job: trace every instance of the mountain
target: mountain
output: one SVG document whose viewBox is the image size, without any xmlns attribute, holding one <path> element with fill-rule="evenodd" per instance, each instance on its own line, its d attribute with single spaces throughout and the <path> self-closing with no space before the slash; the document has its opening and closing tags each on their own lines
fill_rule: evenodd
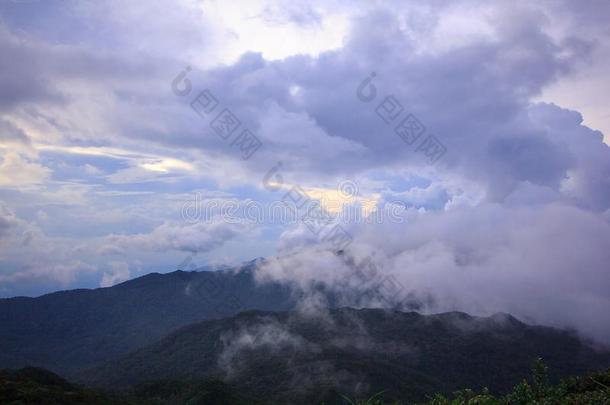
<svg viewBox="0 0 610 405">
<path fill-rule="evenodd" d="M 0 404 L 38 404 L 77 405 L 83 404 L 126 405 L 174 405 L 178 404 L 193 405 L 272 405 L 278 402 L 263 402 L 239 392 L 235 387 L 218 380 L 185 381 L 169 380 L 152 381 L 140 384 L 128 393 L 116 394 L 108 394 L 69 383 L 60 377 L 46 370 L 28 367 L 20 370 L 0 370 Z M 548 384 L 548 369 L 542 361 L 536 360 L 533 365 L 531 377 L 514 386 L 508 395 L 500 397 L 494 396 L 484 390 L 480 392 L 465 388 L 453 393 L 452 398 L 447 398 L 438 393 L 429 395 L 430 401 L 426 401 L 425 405 L 444 405 L 459 404 L 463 405 L 545 404 L 607 404 L 610 400 L 610 370 L 566 379 L 555 385 Z M 358 405 L 408 405 L 403 401 L 384 402 L 382 393 L 375 395 L 378 400 L 359 401 Z M 325 402 L 321 405 L 355 405 L 352 400 L 343 396 L 337 401 Z"/>
<path fill-rule="evenodd" d="M 149 380 L 172 380 L 193 381 L 209 378 L 221 379 L 249 396 L 273 403 L 336 403 L 341 393 L 361 398 L 384 390 L 385 399 L 420 400 L 435 392 L 448 393 L 467 386 L 480 391 L 484 386 L 496 393 L 506 392 L 526 375 L 533 361 L 541 356 L 553 372 L 553 379 L 610 366 L 610 353 L 597 351 L 583 343 L 572 333 L 551 328 L 524 324 L 510 315 L 500 314 L 489 317 L 475 317 L 456 312 L 431 315 L 391 310 L 342 308 L 313 313 L 248 311 L 229 318 L 202 322 L 182 328 L 156 343 L 87 371 L 81 376 L 82 382 L 107 389 L 125 389 Z"/>
<path fill-rule="evenodd" d="M 528 372 L 531 362 L 540 355 L 548 363 L 555 378 L 610 366 L 610 355 L 606 352 L 596 352 L 571 333 L 550 328 L 527 325 L 508 315 L 479 318 L 456 312 L 433 315 L 385 310 L 337 308 L 346 298 L 319 285 L 319 292 L 327 297 L 330 309 L 308 313 L 294 312 L 297 294 L 288 286 L 276 283 L 256 284 L 254 275 L 259 261 L 253 261 L 237 269 L 151 274 L 108 288 L 64 291 L 33 298 L 19 297 L 0 300 L 0 368 L 16 368 L 28 365 L 47 368 L 79 383 L 105 389 L 135 391 L 135 397 L 119 397 L 132 403 L 150 403 L 149 398 L 161 398 L 161 403 L 254 403 L 255 399 L 269 403 L 336 403 L 342 393 L 360 398 L 384 390 L 386 399 L 419 400 L 435 392 L 447 393 L 465 387 L 480 389 L 485 386 L 499 393 L 506 391 Z M 25 374 L 29 382 L 19 380 L 14 372 L 2 372 L 0 380 L 8 381 L 2 392 L 29 398 L 48 391 L 53 395 L 86 398 L 103 403 L 120 400 L 118 396 L 105 394 L 52 378 L 37 368 L 27 368 Z"/>
<path fill-rule="evenodd" d="M 70 405 L 74 404 L 125 405 L 129 403 L 116 396 L 104 394 L 72 384 L 48 370 L 30 367 L 17 370 L 0 370 L 0 403 L 5 404 L 53 404 Z"/>
<path fill-rule="evenodd" d="M 47 370 L 33 367 L 27 367 L 17 370 L 0 370 L 0 404 L 67 405 L 78 405 L 83 404 L 92 405 L 142 405 L 161 404 L 252 405 L 258 403 L 250 398 L 244 397 L 229 385 L 217 380 L 206 380 L 194 382 L 182 381 L 160 381 L 143 383 L 127 394 L 111 394 L 91 389 L 69 382 L 57 375 Z"/>
<path fill-rule="evenodd" d="M 287 310 L 293 308 L 294 304 L 289 288 L 278 284 L 257 285 L 252 274 L 257 263 L 253 261 L 236 270 L 191 272 L 177 271 L 166 274 L 153 273 L 109 288 L 85 289 L 58 292 L 35 298 L 20 297 L 0 300 L 0 368 L 16 368 L 28 365 L 43 367 L 67 376 L 74 375 L 79 369 L 103 362 L 156 341 L 176 329 L 194 322 L 230 316 L 246 309 L 275 310 Z"/>
</svg>

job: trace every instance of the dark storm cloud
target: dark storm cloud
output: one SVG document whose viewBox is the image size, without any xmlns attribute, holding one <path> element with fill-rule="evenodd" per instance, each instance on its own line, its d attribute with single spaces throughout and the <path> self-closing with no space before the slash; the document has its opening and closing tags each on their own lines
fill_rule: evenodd
<svg viewBox="0 0 610 405">
<path fill-rule="evenodd" d="M 449 151 L 439 164 L 439 169 L 451 171 L 486 185 L 490 199 L 500 201 L 520 182 L 524 181 L 559 189 L 561 183 L 582 159 L 575 155 L 580 148 L 548 128 L 549 124 L 533 121 L 531 100 L 544 87 L 576 67 L 589 53 L 593 44 L 572 35 L 561 38 L 551 37 L 546 31 L 552 23 L 551 17 L 538 9 L 499 6 L 489 19 L 494 33 L 445 50 L 427 51 L 418 48 L 412 31 L 433 30 L 438 21 L 431 20 L 431 27 L 404 26 L 406 11 L 381 7 L 357 18 L 343 48 L 323 53 L 318 57 L 299 55 L 276 61 L 267 61 L 259 54 L 245 54 L 234 64 L 203 71 L 194 70 L 188 77 L 193 84 L 193 91 L 181 100 L 173 100 L 168 90 L 171 68 L 178 74 L 181 68 L 173 61 L 163 68 L 161 59 L 150 58 L 139 61 L 122 53 L 95 53 L 76 47 L 49 46 L 35 41 L 26 41 L 18 47 L 16 38 L 4 29 L 1 45 L 12 61 L 2 74 L 7 86 L 5 107 L 23 100 L 70 99 L 66 89 L 57 88 L 62 79 L 101 80 L 108 82 L 116 111 L 112 116 L 112 123 L 118 136 L 143 139 L 175 148 L 188 148 L 223 155 L 230 160 L 240 160 L 209 127 L 212 115 L 206 122 L 187 106 L 206 87 L 265 143 L 259 157 L 244 164 L 261 175 L 277 160 L 287 161 L 286 170 L 314 181 L 326 172 L 335 176 L 397 166 L 426 166 L 426 162 L 394 133 L 395 122 L 387 126 L 375 113 L 376 106 L 389 94 L 423 123 L 427 131 L 440 139 Z M 377 73 L 373 83 L 377 90 L 377 98 L 367 105 L 356 97 L 356 87 L 372 72 Z M 605 197 L 599 196 L 591 205 L 604 209 Z M 168 83 L 164 86 L 159 79 L 162 70 L 167 71 Z M 581 170 L 578 184 L 590 182 Z M 449 6 L 440 2 L 437 13 Z M 605 145 L 600 141 L 598 147 L 604 153 Z M 572 130 L 583 133 L 578 124 Z M 557 119 L 546 114 L 545 120 Z"/>
<path fill-rule="evenodd" d="M 579 165 L 588 160 L 577 154 L 596 155 L 596 167 L 606 170 L 607 146 L 579 121 L 570 120 L 567 127 L 559 128 L 552 123 L 569 113 L 553 106 L 536 106 L 529 101 L 541 92 L 542 88 L 572 70 L 586 57 L 592 46 L 589 42 L 572 37 L 558 41 L 544 32 L 551 23 L 544 14 L 517 8 L 509 11 L 510 19 L 503 13 L 493 16 L 494 34 L 446 51 L 432 52 L 415 51 L 415 44 L 401 26 L 397 16 L 388 10 L 376 11 L 357 20 L 344 48 L 324 53 L 317 58 L 301 55 L 270 63 L 257 54 L 246 54 L 234 65 L 191 75 L 193 82 L 212 90 L 244 121 L 257 132 L 266 145 L 262 158 L 249 163 L 263 169 L 273 160 L 289 160 L 292 169 L 315 173 L 331 173 L 337 175 L 399 165 L 426 165 L 420 156 L 404 145 L 393 131 L 394 125 L 386 126 L 373 111 L 388 94 L 394 96 L 408 112 L 413 114 L 446 145 L 448 152 L 440 164 L 440 170 L 448 170 L 487 185 L 490 199 L 500 201 L 522 181 L 558 189 L 571 172 L 584 173 Z M 365 105 L 355 96 L 356 88 L 371 71 L 377 73 L 373 83 L 378 93 L 374 102 Z M 591 205 L 601 209 L 608 208 L 608 198 L 600 196 Z M 309 148 L 298 144 L 299 137 L 318 142 Z M 216 141 L 202 136 L 200 145 L 205 148 Z M 574 180 L 579 184 L 590 181 L 579 178 Z M 300 131 L 289 124 L 297 121 Z M 308 120 L 316 125 L 303 126 Z M 597 176 L 588 170 L 586 176 Z"/>
</svg>

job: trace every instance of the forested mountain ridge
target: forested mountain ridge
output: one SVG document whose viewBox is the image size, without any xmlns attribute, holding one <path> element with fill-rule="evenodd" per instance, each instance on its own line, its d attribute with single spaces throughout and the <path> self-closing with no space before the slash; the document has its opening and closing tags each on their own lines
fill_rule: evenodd
<svg viewBox="0 0 610 405">
<path fill-rule="evenodd" d="M 165 274 L 153 273 L 107 288 L 62 291 L 35 298 L 19 297 L 0 300 L 0 368 L 17 368 L 29 365 L 43 367 L 64 375 L 69 375 L 84 367 L 108 360 L 147 344 L 152 343 L 178 328 L 194 322 L 230 316 L 247 309 L 276 310 L 288 310 L 294 306 L 294 301 L 290 290 L 283 285 L 271 283 L 260 285 L 255 282 L 253 272 L 256 264 L 253 260 L 238 270 L 206 271 L 176 271 Z"/>
<path fill-rule="evenodd" d="M 198 380 L 208 378 L 222 379 L 250 396 L 279 403 L 316 403 L 337 399 L 340 392 L 359 398 L 383 390 L 386 398 L 397 400 L 420 401 L 435 392 L 447 394 L 464 387 L 480 390 L 485 387 L 496 393 L 505 393 L 526 374 L 535 358 L 542 357 L 549 364 L 553 380 L 610 366 L 610 353 L 597 351 L 583 343 L 572 333 L 551 328 L 524 324 L 510 315 L 500 314 L 489 317 L 474 317 L 458 312 L 429 315 L 391 310 L 342 308 L 316 313 L 247 311 L 230 318 L 202 322 L 182 328 L 156 343 L 86 372 L 83 381 L 91 385 L 107 388 L 128 388 L 149 380 Z"/>
</svg>

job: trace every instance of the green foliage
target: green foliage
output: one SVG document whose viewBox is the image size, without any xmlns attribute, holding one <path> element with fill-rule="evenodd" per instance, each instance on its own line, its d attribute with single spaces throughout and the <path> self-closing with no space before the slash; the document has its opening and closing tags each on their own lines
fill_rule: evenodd
<svg viewBox="0 0 610 405">
<path fill-rule="evenodd" d="M 257 402 L 242 395 L 234 388 L 220 380 L 210 379 L 211 380 L 193 381 L 179 381 L 171 380 L 151 381 L 140 384 L 133 390 L 132 396 L 145 403 L 150 404 L 220 405 L 245 405 L 256 404 Z"/>
<path fill-rule="evenodd" d="M 588 404 L 592 405 L 605 404 L 610 404 L 610 370 L 605 372 L 583 377 L 575 377 L 564 380 L 556 386 L 549 385 L 548 368 L 539 357 L 533 364 L 531 383 L 525 380 L 515 386 L 509 394 L 497 398 L 484 389 L 479 395 L 468 389 L 455 392 L 453 398 L 449 399 L 438 394 L 424 405 L 523 405 Z"/>
<path fill-rule="evenodd" d="M 258 401 L 244 395 L 235 387 L 219 380 L 174 380 L 152 381 L 140 384 L 128 393 L 111 395 L 72 384 L 52 373 L 42 369 L 28 367 L 24 369 L 13 371 L 0 371 L 0 404 L 20 405 L 39 404 L 75 405 L 79 404 L 138 405 L 264 405 L 294 404 L 292 400 L 280 400 Z M 421 405 L 581 405 L 597 405 L 610 404 L 610 370 L 585 376 L 568 378 L 555 385 L 549 384 L 547 366 L 538 358 L 533 364 L 530 382 L 525 380 L 513 387 L 511 392 L 503 396 L 493 396 L 484 388 L 479 392 L 469 389 L 456 390 L 450 398 L 437 393 Z M 338 396 L 336 400 L 314 402 L 310 404 L 337 405 L 408 405 L 411 401 L 387 401 L 382 398 L 386 392 L 382 391 L 364 400 L 351 399 L 346 396 Z"/>
<path fill-rule="evenodd" d="M 125 389 L 147 380 L 189 379 L 200 380 L 223 376 L 229 368 L 236 389 L 262 401 L 275 401 L 280 404 L 337 404 L 342 402 L 341 393 L 362 401 L 384 388 L 383 400 L 416 402 L 426 400 L 431 393 L 440 393 L 446 396 L 464 387 L 471 388 L 456 393 L 457 401 L 486 403 L 485 386 L 493 393 L 507 393 L 527 374 L 534 360 L 543 355 L 552 372 L 548 377 L 543 365 L 538 366 L 537 377 L 518 388 L 533 399 L 543 395 L 549 380 L 555 382 L 577 371 L 601 369 L 610 365 L 610 352 L 597 352 L 569 333 L 550 328 L 526 325 L 513 318 L 503 317 L 478 318 L 459 313 L 429 315 L 372 309 L 329 309 L 328 321 L 321 325 L 318 318 L 290 312 L 278 313 L 254 311 L 243 312 L 234 317 L 194 324 L 179 330 L 154 345 L 143 348 L 116 361 L 112 361 L 81 374 L 81 381 L 109 389 Z M 300 344 L 279 344 L 269 341 L 257 345 L 231 346 L 229 353 L 236 353 L 229 358 L 221 356 L 239 332 L 263 338 L 268 326 L 292 337 Z M 354 333 L 360 328 L 368 333 Z M 368 402 L 374 402 L 382 397 L 378 396 Z"/>
<path fill-rule="evenodd" d="M 342 398 L 346 401 L 348 405 L 382 405 L 387 404 L 382 400 L 378 398 L 378 397 L 382 395 L 384 391 L 382 391 L 363 401 L 361 401 L 355 402 L 348 397 L 343 395 Z M 396 405 L 399 402 L 395 402 Z"/>
<path fill-rule="evenodd" d="M 497 397 L 492 395 L 484 388 L 479 394 L 470 389 L 464 389 L 453 392 L 452 397 L 448 398 L 441 394 L 436 394 L 420 405 L 570 405 L 574 404 L 585 405 L 597 405 L 610 404 L 610 370 L 582 377 L 574 377 L 564 380 L 560 384 L 553 386 L 549 384 L 548 368 L 539 357 L 532 366 L 532 372 L 531 383 L 525 380 L 515 386 L 509 394 Z M 409 402 L 385 402 L 376 396 L 364 401 L 354 401 L 346 397 L 347 405 L 405 405 Z"/>
<path fill-rule="evenodd" d="M 13 371 L 0 371 L 0 404 L 21 405 L 32 404 L 59 405 L 96 404 L 103 405 L 127 405 L 133 403 L 125 399 L 93 391 L 70 383 L 58 376 L 46 370 L 32 367 L 27 367 L 22 369 Z"/>
<path fill-rule="evenodd" d="M 35 365 L 49 369 L 71 378 L 78 378 L 82 370 L 125 354 L 157 341 L 176 329 L 193 323 L 232 315 L 245 309 L 286 310 L 294 307 L 289 289 L 279 283 L 260 285 L 255 282 L 251 266 L 239 272 L 219 271 L 186 272 L 180 271 L 164 274 L 153 273 L 107 288 L 62 291 L 35 298 L 18 297 L 0 300 L 0 368 L 19 368 L 28 365 Z M 232 305 L 228 297 L 239 297 L 241 306 Z M 214 287 L 214 294 L 210 293 L 210 286 Z"/>
</svg>

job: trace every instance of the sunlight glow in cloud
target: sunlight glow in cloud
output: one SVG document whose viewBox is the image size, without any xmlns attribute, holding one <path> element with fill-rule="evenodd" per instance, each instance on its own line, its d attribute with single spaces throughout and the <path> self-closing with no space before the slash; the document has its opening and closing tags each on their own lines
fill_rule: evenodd
<svg viewBox="0 0 610 405">
<path fill-rule="evenodd" d="M 325 51 L 340 48 L 347 33 L 349 24 L 347 16 L 334 10 L 304 3 L 284 1 L 265 1 L 261 0 L 229 2 L 219 0 L 205 1 L 201 6 L 205 22 L 214 26 L 219 34 L 221 42 L 215 52 L 216 63 L 230 64 L 235 62 L 241 54 L 249 51 L 262 53 L 263 57 L 268 60 L 283 59 L 290 56 L 304 54 L 316 56 Z M 209 60 L 201 59 L 202 66 L 210 66 Z"/>
</svg>

